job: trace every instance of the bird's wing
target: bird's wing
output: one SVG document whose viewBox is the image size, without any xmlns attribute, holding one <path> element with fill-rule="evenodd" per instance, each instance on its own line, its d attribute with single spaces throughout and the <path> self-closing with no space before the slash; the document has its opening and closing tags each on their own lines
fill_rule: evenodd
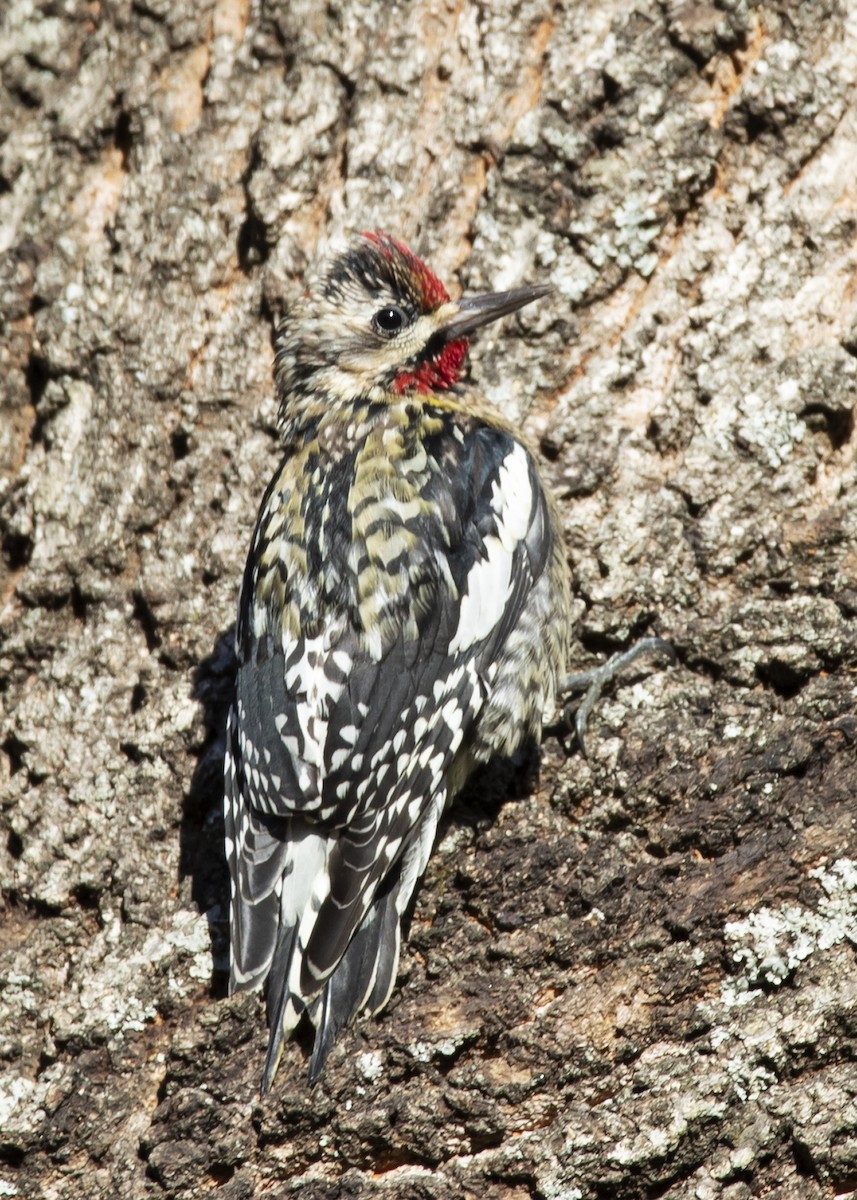
<svg viewBox="0 0 857 1200">
<path fill-rule="evenodd" d="M 308 636 L 275 635 L 273 620 L 261 618 L 246 577 L 239 634 L 240 665 L 227 756 L 227 817 L 233 885 L 233 988 L 259 982 L 287 941 L 289 965 L 283 1005 L 298 1012 L 320 994 L 364 919 L 380 886 L 412 844 L 428 806 L 446 794 L 450 771 L 490 691 L 496 654 L 517 622 L 532 587 L 545 569 L 552 537 L 545 499 L 531 457 L 509 433 L 484 425 L 458 439 L 456 460 L 429 476 L 419 510 L 402 516 L 401 505 L 391 505 L 378 563 L 371 561 L 370 540 L 360 542 L 363 559 L 353 564 L 358 577 L 376 580 L 372 597 L 383 638 L 368 637 L 358 614 L 337 608 L 319 616 Z M 405 562 L 390 559 L 398 518 L 407 533 Z"/>
</svg>

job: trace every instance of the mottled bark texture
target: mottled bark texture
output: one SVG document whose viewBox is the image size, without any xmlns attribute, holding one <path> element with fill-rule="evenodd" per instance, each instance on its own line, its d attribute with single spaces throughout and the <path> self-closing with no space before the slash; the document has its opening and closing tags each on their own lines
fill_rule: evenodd
<svg viewBox="0 0 857 1200">
<path fill-rule="evenodd" d="M 857 781 L 857 433 L 857 13 L 851 0 L 636 1 L 375 0 L 6 0 L 0 12 L 0 533 L 0 789 L 2 796 L 0 1195 L 39 1198 L 247 1196 L 722 1200 L 818 1200 L 857 1189 L 857 839 L 854 822 Z M 579 666 L 649 631 L 669 638 L 679 654 L 675 668 L 638 665 L 610 692 L 591 723 L 588 762 L 569 738 L 547 737 L 538 778 L 506 768 L 479 779 L 449 821 L 420 896 L 390 1009 L 342 1036 L 319 1088 L 306 1088 L 306 1046 L 290 1045 L 274 1095 L 257 1100 L 265 1033 L 259 997 L 226 998 L 220 778 L 236 590 L 259 499 L 276 461 L 271 338 L 283 301 L 330 234 L 380 226 L 409 240 L 449 282 L 469 290 L 551 280 L 555 295 L 480 339 L 471 375 L 534 439 L 561 504 L 573 570 Z"/>
</svg>

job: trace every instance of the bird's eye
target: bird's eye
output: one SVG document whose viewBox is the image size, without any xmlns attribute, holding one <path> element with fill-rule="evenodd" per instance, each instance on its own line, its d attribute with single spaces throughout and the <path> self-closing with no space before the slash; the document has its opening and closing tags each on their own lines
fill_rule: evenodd
<svg viewBox="0 0 857 1200">
<path fill-rule="evenodd" d="M 384 336 L 390 337 L 396 335 L 408 322 L 408 318 L 405 312 L 398 306 L 386 306 L 375 313 L 372 323 L 375 330 Z"/>
</svg>

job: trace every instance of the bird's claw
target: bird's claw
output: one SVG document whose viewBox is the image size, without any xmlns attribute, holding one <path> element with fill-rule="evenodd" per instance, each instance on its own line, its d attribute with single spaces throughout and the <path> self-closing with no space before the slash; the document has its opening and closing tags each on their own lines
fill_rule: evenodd
<svg viewBox="0 0 857 1200">
<path fill-rule="evenodd" d="M 559 681 L 559 690 L 561 694 L 586 690 L 574 713 L 574 726 L 579 747 L 584 757 L 588 757 L 585 736 L 587 722 L 607 683 L 611 682 L 620 672 L 642 655 L 652 653 L 661 654 L 674 663 L 678 660 L 675 650 L 669 643 L 658 637 L 653 636 L 640 639 L 629 648 L 614 654 L 602 664 L 587 671 L 565 677 Z"/>
</svg>

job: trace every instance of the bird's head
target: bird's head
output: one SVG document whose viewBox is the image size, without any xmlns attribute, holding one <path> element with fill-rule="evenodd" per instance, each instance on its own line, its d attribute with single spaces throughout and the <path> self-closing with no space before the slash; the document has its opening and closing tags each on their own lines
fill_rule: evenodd
<svg viewBox="0 0 857 1200">
<path fill-rule="evenodd" d="M 451 299 L 438 277 L 401 242 L 379 231 L 361 234 L 345 251 L 327 263 L 302 297 L 290 306 L 277 337 L 276 373 L 282 416 L 287 416 L 292 405 L 312 396 L 329 400 L 379 399 L 416 392 L 433 393 L 452 389 L 460 378 L 471 335 L 478 328 L 550 292 L 547 286 L 528 287 L 456 301 Z"/>
</svg>

